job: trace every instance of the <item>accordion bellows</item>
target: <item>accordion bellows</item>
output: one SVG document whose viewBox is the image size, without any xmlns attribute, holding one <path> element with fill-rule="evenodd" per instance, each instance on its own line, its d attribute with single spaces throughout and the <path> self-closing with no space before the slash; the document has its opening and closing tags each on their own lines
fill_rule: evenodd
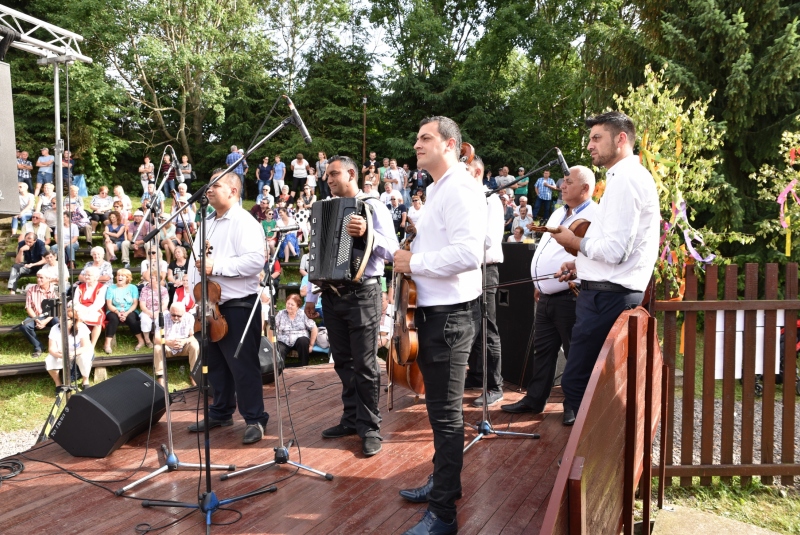
<svg viewBox="0 0 800 535">
<path fill-rule="evenodd" d="M 360 281 L 362 277 L 372 250 L 373 234 L 371 210 L 368 204 L 357 198 L 334 198 L 315 202 L 311 208 L 308 268 L 309 281 L 322 287 L 341 285 Z M 354 214 L 366 218 L 367 230 L 363 237 L 356 238 L 350 236 L 347 231 L 347 225 Z"/>
</svg>

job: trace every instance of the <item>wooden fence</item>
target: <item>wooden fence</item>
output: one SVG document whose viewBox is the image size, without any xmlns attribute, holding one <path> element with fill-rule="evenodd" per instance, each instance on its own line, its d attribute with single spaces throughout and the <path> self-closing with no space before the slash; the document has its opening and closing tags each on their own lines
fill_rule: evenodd
<svg viewBox="0 0 800 535">
<path fill-rule="evenodd" d="M 792 485 L 794 476 L 800 476 L 800 467 L 795 460 L 796 378 L 795 360 L 796 320 L 800 302 L 798 298 L 798 265 L 793 263 L 785 267 L 786 282 L 783 299 L 778 299 L 778 264 L 765 264 L 763 286 L 759 284 L 759 264 L 746 264 L 743 296 L 738 291 L 739 274 L 737 265 L 724 266 L 723 299 L 718 301 L 718 266 L 707 266 L 701 300 L 697 280 L 693 272 L 686 275 L 684 301 L 655 301 L 655 311 L 664 313 L 663 356 L 669 370 L 669 383 L 676 386 L 668 391 L 668 407 L 674 407 L 676 389 L 683 388 L 679 409 L 681 413 L 680 446 L 674 444 L 674 418 L 666 421 L 666 476 L 679 477 L 681 486 L 692 486 L 692 477 L 700 477 L 700 485 L 711 485 L 713 475 L 730 484 L 731 476 L 741 476 L 741 485 L 747 485 L 753 476 L 760 476 L 763 483 L 772 484 L 779 475 L 783 485 Z M 762 398 L 755 395 L 757 363 L 764 370 L 774 369 L 777 342 L 776 325 L 780 309 L 784 311 L 785 338 L 785 371 L 783 385 L 779 459 L 773 454 L 776 416 L 776 373 L 764 373 Z M 675 385 L 676 358 L 679 350 L 678 312 L 683 314 L 683 344 L 682 385 Z M 721 357 L 722 361 L 721 417 L 717 418 L 715 410 L 715 366 Z M 741 412 L 736 412 L 737 357 L 736 352 L 737 338 L 741 338 Z M 762 425 L 759 436 L 755 436 L 754 416 L 757 402 L 761 404 Z M 695 423 L 695 401 L 701 399 L 701 423 L 698 430 Z M 737 335 L 737 311 L 743 311 L 744 318 L 742 335 Z M 734 427 L 738 417 L 741 423 L 741 440 L 736 445 Z M 696 432 L 700 435 L 699 464 L 694 461 Z M 761 452 L 760 463 L 754 463 L 754 444 L 757 439 Z M 703 355 L 697 355 L 697 336 L 703 336 Z M 718 419 L 722 431 L 715 445 L 714 427 Z M 698 313 L 704 313 L 703 332 L 698 332 Z M 679 450 L 680 464 L 673 464 L 673 447 Z M 714 462 L 714 445 L 720 447 L 720 461 Z M 702 379 L 698 385 L 695 379 L 698 366 L 702 366 Z M 735 445 L 740 450 L 740 462 L 734 463 Z M 756 324 L 763 310 L 763 328 Z M 716 332 L 718 321 L 724 327 L 720 335 Z M 718 335 L 723 339 L 722 347 L 718 352 Z"/>
<path fill-rule="evenodd" d="M 652 447 L 659 421 L 666 418 L 663 412 L 667 406 L 662 395 L 668 390 L 662 381 L 668 380 L 667 370 L 663 363 L 656 333 L 656 320 L 641 308 L 623 313 L 614 324 L 602 348 L 594 368 L 581 406 L 564 452 L 540 533 L 545 535 L 600 533 L 633 533 L 634 490 L 640 481 L 644 500 L 644 533 L 649 534 L 651 484 L 653 463 Z M 664 444 L 662 439 L 659 465 L 663 466 Z M 659 503 L 663 502 L 663 485 L 659 490 Z"/>
</svg>

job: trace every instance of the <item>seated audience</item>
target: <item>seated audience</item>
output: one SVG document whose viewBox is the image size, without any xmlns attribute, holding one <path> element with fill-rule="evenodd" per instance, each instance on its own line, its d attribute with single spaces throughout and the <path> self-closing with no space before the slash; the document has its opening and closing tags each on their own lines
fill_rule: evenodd
<svg viewBox="0 0 800 535">
<path fill-rule="evenodd" d="M 265 185 L 261 187 L 261 191 L 256 198 L 256 204 L 260 204 L 260 202 L 264 199 L 268 200 L 268 204 L 271 208 L 275 202 L 275 198 L 270 193 L 270 186 Z"/>
<path fill-rule="evenodd" d="M 92 329 L 91 339 L 92 353 L 105 325 L 105 317 L 104 308 L 106 304 L 106 285 L 99 282 L 100 269 L 94 266 L 86 268 L 84 275 L 84 282 L 77 285 L 73 296 L 72 307 L 77 312 L 83 323 Z"/>
<path fill-rule="evenodd" d="M 56 194 L 52 183 L 45 183 L 42 187 L 42 192 L 38 197 L 35 210 L 43 214 L 46 223 L 54 232 L 58 218 L 55 211 L 56 207 Z"/>
<path fill-rule="evenodd" d="M 267 219 L 267 214 L 272 211 L 266 198 L 263 198 L 251 208 L 250 213 L 259 223 Z"/>
<path fill-rule="evenodd" d="M 31 220 L 23 225 L 20 234 L 21 241 L 24 241 L 24 236 L 29 232 L 35 233 L 38 239 L 42 240 L 46 246 L 49 246 L 52 239 L 52 231 L 45 221 L 42 212 L 34 211 L 31 216 Z"/>
<path fill-rule="evenodd" d="M 79 246 L 79 230 L 77 225 L 71 222 L 69 212 L 64 212 L 61 224 L 63 229 L 62 233 L 64 244 L 55 243 L 50 247 L 56 254 L 60 247 L 64 252 L 66 261 L 70 269 L 74 269 L 75 256 Z M 56 233 L 56 242 L 57 240 L 57 231 Z"/>
<path fill-rule="evenodd" d="M 57 256 L 51 249 L 47 249 L 44 255 L 45 263 L 37 274 L 42 274 L 53 283 L 57 285 L 59 281 Z M 67 288 L 70 284 L 67 278 Z"/>
<path fill-rule="evenodd" d="M 293 350 L 297 351 L 301 366 L 308 365 L 309 356 L 312 351 L 317 335 L 317 327 L 314 321 L 308 318 L 302 308 L 302 298 L 296 294 L 292 294 L 287 297 L 285 309 L 278 312 L 275 318 L 276 324 L 277 349 L 285 362 L 289 351 Z"/>
<path fill-rule="evenodd" d="M 183 273 L 180 283 L 175 289 L 171 304 L 178 303 L 183 304 L 185 310 L 190 313 L 194 314 L 196 304 L 193 295 L 193 289 L 190 284 L 188 273 Z"/>
<path fill-rule="evenodd" d="M 143 273 L 143 278 L 146 277 L 146 282 L 140 293 L 139 301 L 139 305 L 141 313 L 139 317 L 143 336 L 146 346 L 152 349 L 153 345 L 150 336 L 159 312 L 167 313 L 169 298 L 166 287 L 160 284 L 157 273 Z"/>
<path fill-rule="evenodd" d="M 20 226 L 24 227 L 27 222 L 31 220 L 35 205 L 35 196 L 28 191 L 28 185 L 24 182 L 18 182 L 19 213 L 15 216 L 12 217 L 12 236 L 16 235 L 17 231 Z"/>
<path fill-rule="evenodd" d="M 308 239 L 310 228 L 310 210 L 301 196 L 296 202 L 296 209 L 294 218 L 300 227 L 300 231 L 302 234 L 301 242 L 304 243 L 308 241 Z"/>
<path fill-rule="evenodd" d="M 314 193 L 314 188 L 309 185 L 305 185 L 303 189 L 300 199 L 304 202 L 305 206 L 310 208 L 311 205 L 317 200 L 317 196 Z"/>
<path fill-rule="evenodd" d="M 103 232 L 106 255 L 106 260 L 112 262 L 117 260 L 116 251 L 121 250 L 122 245 L 125 240 L 126 225 L 117 210 L 114 210 L 108 214 L 106 226 Z"/>
<path fill-rule="evenodd" d="M 161 251 L 153 248 L 148 252 L 147 259 L 143 260 L 140 267 L 140 271 L 143 281 L 147 281 L 146 274 L 148 272 L 157 273 L 163 283 L 167 280 L 168 272 L 168 264 L 165 260 L 161 258 Z"/>
<path fill-rule="evenodd" d="M 74 185 L 69 187 L 70 197 L 65 200 L 65 210 L 69 212 L 71 221 L 78 227 L 79 231 L 83 231 L 89 244 L 91 244 L 92 236 L 92 222 L 89 216 L 83 207 L 83 201 L 78 195 L 78 187 Z"/>
<path fill-rule="evenodd" d="M 528 225 L 533 225 L 533 219 L 528 215 L 528 211 L 527 207 L 519 206 L 519 216 L 515 217 L 515 218 L 512 224 L 512 233 L 514 228 L 521 227 L 526 238 L 531 237 L 532 231 L 528 229 Z"/>
<path fill-rule="evenodd" d="M 408 209 L 407 216 L 409 221 L 414 224 L 418 222 L 423 210 L 424 206 L 421 199 L 417 194 L 411 197 L 412 205 Z"/>
<path fill-rule="evenodd" d="M 195 321 L 193 315 L 187 311 L 182 303 L 176 302 L 169 307 L 169 314 L 165 314 L 164 321 L 164 338 L 163 343 L 166 348 L 166 357 L 179 356 L 189 356 L 189 370 L 193 369 L 199 352 L 199 345 L 197 340 L 194 336 L 194 325 Z M 154 373 L 160 385 L 165 386 L 162 342 L 159 330 L 157 330 L 154 339 L 155 343 L 154 360 Z M 192 385 L 196 384 L 192 378 Z"/>
<path fill-rule="evenodd" d="M 168 221 L 159 232 L 159 242 L 160 246 L 165 252 L 167 263 L 171 262 L 174 255 L 175 248 L 180 244 L 176 234 L 176 227 L 173 221 Z M 168 216 L 165 214 L 160 215 L 161 224 L 164 224 L 168 220 Z"/>
<path fill-rule="evenodd" d="M 101 186 L 98 195 L 93 196 L 90 202 L 90 206 L 92 210 L 90 217 L 93 232 L 97 230 L 98 224 L 103 223 L 107 220 L 109 214 L 114 208 L 114 199 L 109 194 L 108 186 Z"/>
<path fill-rule="evenodd" d="M 69 308 L 66 313 L 66 324 L 65 328 L 68 334 L 68 347 L 65 352 L 62 348 L 62 337 L 60 325 L 56 322 L 51 329 L 48 338 L 49 342 L 48 349 L 48 354 L 45 361 L 46 369 L 54 381 L 57 392 L 62 384 L 60 372 L 63 368 L 63 357 L 65 353 L 72 364 L 76 363 L 82 377 L 81 390 L 90 386 L 89 380 L 94 354 L 94 349 L 90 339 L 90 332 L 86 325 L 82 322 L 77 311 Z"/>
<path fill-rule="evenodd" d="M 282 260 L 286 261 L 290 260 L 290 256 L 298 256 L 299 252 L 299 246 L 297 236 L 297 231 L 289 231 L 281 234 L 281 243 L 282 251 L 278 251 L 283 253 Z M 277 231 L 284 227 L 296 225 L 296 222 L 292 219 L 290 219 L 287 208 L 281 208 L 279 211 L 279 219 L 276 223 Z"/>
<path fill-rule="evenodd" d="M 25 309 L 28 317 L 24 319 L 21 325 L 21 329 L 24 335 L 33 346 L 32 358 L 39 358 L 42 353 L 42 346 L 36 335 L 36 330 L 40 330 L 58 323 L 58 318 L 44 313 L 42 306 L 43 300 L 48 299 L 57 300 L 58 296 L 55 285 L 51 281 L 46 275 L 41 272 L 37 274 L 37 283 L 28 286 L 26 293 L 26 305 Z"/>
<path fill-rule="evenodd" d="M 111 344 L 120 323 L 126 324 L 139 343 L 133 349 L 137 351 L 145 345 L 138 314 L 139 292 L 136 285 L 131 284 L 132 274 L 128 269 L 122 268 L 117 271 L 116 285 L 109 285 L 106 294 L 106 324 L 104 350 L 106 354 L 112 354 Z"/>
<path fill-rule="evenodd" d="M 125 209 L 122 201 L 115 200 L 113 206 L 113 211 L 118 212 L 119 216 L 119 222 L 125 225 L 133 218 L 130 211 Z"/>
<path fill-rule="evenodd" d="M 30 232 L 25 235 L 24 241 L 19 243 L 17 253 L 13 264 L 11 270 L 8 283 L 9 294 L 13 295 L 16 293 L 18 280 L 19 277 L 37 273 L 46 262 L 44 258 L 46 250 L 45 243 L 38 239 L 34 233 Z"/>
<path fill-rule="evenodd" d="M 134 255 L 137 255 L 140 251 L 144 252 L 150 250 L 150 243 L 145 243 L 142 238 L 151 231 L 151 227 L 148 221 L 143 221 L 144 214 L 141 210 L 137 210 L 134 214 L 133 218 L 133 222 L 128 223 L 126 228 L 125 239 L 121 248 L 122 254 L 121 254 L 124 267 L 130 268 L 130 250 L 134 249 Z M 135 241 L 133 241 L 140 226 L 141 231 Z"/>
<path fill-rule="evenodd" d="M 522 243 L 524 240 L 524 231 L 523 227 L 518 226 L 514 228 L 513 234 L 508 236 L 507 242 L 512 243 Z"/>
<path fill-rule="evenodd" d="M 90 253 L 92 258 L 92 260 L 86 263 L 78 278 L 80 283 L 86 282 L 85 276 L 88 269 L 92 267 L 98 268 L 99 272 L 98 282 L 102 284 L 107 284 L 112 280 L 113 274 L 113 269 L 110 263 L 104 259 L 104 248 L 97 246 L 92 248 Z"/>
<path fill-rule="evenodd" d="M 125 214 L 130 214 L 132 210 L 132 202 L 129 196 L 124 193 L 124 188 L 120 185 L 115 186 L 113 191 L 114 195 L 113 199 L 115 204 L 119 201 L 122 205 L 121 208 Z M 123 212 L 119 212 L 122 214 Z"/>
</svg>

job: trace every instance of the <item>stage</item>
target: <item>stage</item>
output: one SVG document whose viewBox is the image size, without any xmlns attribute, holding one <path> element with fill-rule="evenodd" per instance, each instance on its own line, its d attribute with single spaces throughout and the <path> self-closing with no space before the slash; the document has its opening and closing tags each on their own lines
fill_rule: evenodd
<svg viewBox="0 0 800 535">
<path fill-rule="evenodd" d="M 227 505 L 213 515 L 212 534 L 401 533 L 418 522 L 426 505 L 407 503 L 398 494 L 399 489 L 423 485 L 432 470 L 433 443 L 423 400 L 417 403 L 409 391 L 396 387 L 394 410 L 388 413 L 384 391 L 381 398 L 383 450 L 371 459 L 363 456 L 358 435 L 334 440 L 321 438 L 320 431 L 337 423 L 341 412 L 340 384 L 331 364 L 302 368 L 289 368 L 285 373 L 291 420 L 283 403 L 285 441 L 297 436 L 302 450 L 290 447 L 290 459 L 334 475 L 333 481 L 286 465 L 255 471 L 223 482 L 218 479 L 225 472 L 213 471 L 212 488 L 221 501 L 274 483 L 279 490 Z M 134 534 L 137 524 L 172 525 L 157 534 L 205 533 L 204 514 L 177 508 L 142 508 L 141 500 L 171 500 L 196 503 L 198 492 L 206 490 L 196 471 L 185 470 L 162 474 L 118 498 L 113 492 L 163 465 L 160 445 L 166 442 L 166 417 L 152 428 L 148 445 L 148 432 L 143 433 L 104 459 L 74 458 L 52 441 L 39 444 L 23 455 L 12 456 L 25 464 L 24 473 L 0 485 L 0 530 L 5 534 Z M 459 534 L 538 533 L 558 468 L 557 464 L 572 429 L 561 426 L 561 388 L 555 388 L 546 412 L 538 416 L 505 414 L 498 406 L 521 399 L 515 385 L 506 384 L 505 399 L 489 410 L 494 429 L 542 434 L 539 440 L 489 436 L 466 452 L 462 475 L 463 497 L 458 503 Z M 265 405 L 271 417 L 263 440 L 258 445 L 241 445 L 244 423 L 236 413 L 233 426 L 211 430 L 211 462 L 244 468 L 273 460 L 273 448 L 279 445 L 274 386 L 264 386 Z M 191 434 L 185 428 L 195 421 L 198 393 L 189 392 L 172 403 L 173 432 L 176 454 L 183 463 L 197 463 L 203 434 Z M 471 390 L 465 394 L 465 422 L 477 423 L 482 411 L 469 405 L 480 392 Z M 52 465 L 37 461 L 53 463 L 97 484 L 86 483 Z M 476 435 L 469 427 L 466 431 L 467 443 Z"/>
</svg>

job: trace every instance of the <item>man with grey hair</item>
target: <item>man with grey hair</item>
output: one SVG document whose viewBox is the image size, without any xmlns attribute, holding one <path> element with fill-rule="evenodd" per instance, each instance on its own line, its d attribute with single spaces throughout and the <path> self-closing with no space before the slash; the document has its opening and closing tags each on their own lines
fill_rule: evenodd
<svg viewBox="0 0 800 535">
<path fill-rule="evenodd" d="M 559 351 L 563 347 L 565 357 L 569 357 L 571 333 L 575 320 L 576 297 L 566 282 L 561 282 L 553 277 L 534 282 L 534 298 L 535 302 L 533 372 L 524 397 L 518 402 L 500 407 L 506 412 L 517 413 L 530 412 L 536 414 L 543 412 L 553 385 Z M 565 205 L 554 212 L 547 221 L 547 226 L 556 227 L 560 224 L 568 226 L 577 219 L 585 219 L 591 222 L 597 213 L 598 207 L 591 198 L 595 185 L 595 177 L 591 170 L 583 166 L 575 166 L 570 169 L 570 175 L 565 178 L 561 190 Z M 534 254 L 531 266 L 532 278 L 546 277 L 556 273 L 563 262 L 570 261 L 575 258 L 555 241 L 550 233 L 544 233 Z M 562 420 L 565 426 L 574 424 L 574 410 L 565 406 Z"/>
<path fill-rule="evenodd" d="M 165 315 L 164 322 L 164 336 L 163 345 L 167 350 L 166 354 L 167 358 L 177 356 L 189 356 L 189 370 L 194 368 L 199 352 L 199 344 L 194 335 L 194 318 L 192 314 L 187 312 L 183 303 L 176 300 L 169 308 L 169 314 Z M 157 328 L 155 335 L 154 366 L 154 373 L 160 385 L 164 387 L 164 369 L 161 334 Z M 194 384 L 194 378 L 191 383 Z"/>
</svg>

